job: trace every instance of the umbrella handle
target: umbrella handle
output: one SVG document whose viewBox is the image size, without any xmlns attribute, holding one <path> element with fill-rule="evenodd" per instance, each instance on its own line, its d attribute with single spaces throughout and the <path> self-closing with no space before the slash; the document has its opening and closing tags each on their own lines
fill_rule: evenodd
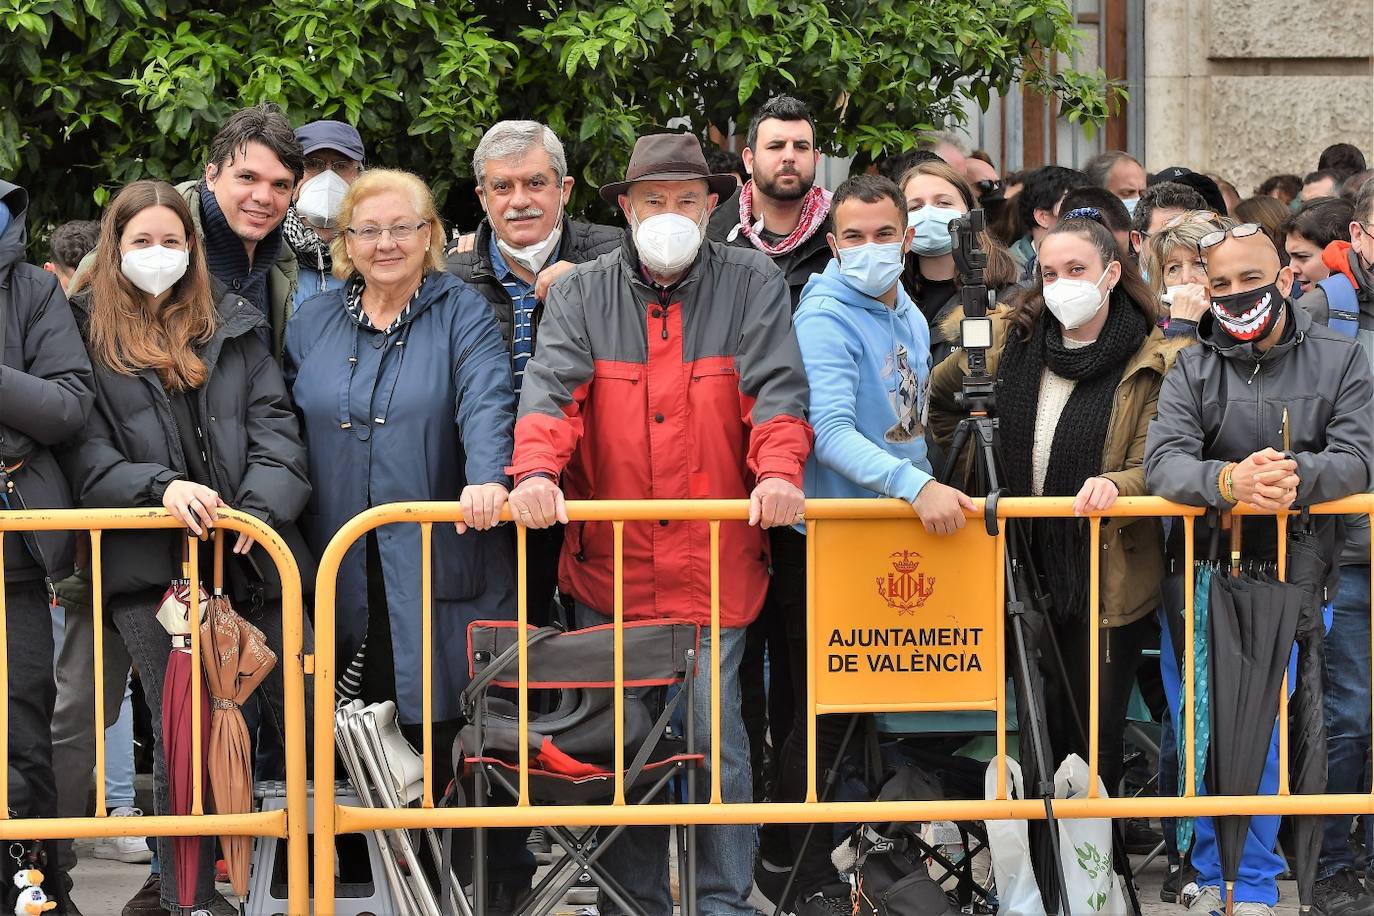
<svg viewBox="0 0 1374 916">
<path fill-rule="evenodd" d="M 1231 560 L 1231 576 L 1240 577 L 1241 569 L 1242 533 L 1242 519 L 1233 515 L 1231 519 L 1230 544 Z"/>
<path fill-rule="evenodd" d="M 213 531 L 213 589 L 216 596 L 221 595 L 223 591 L 224 571 L 224 555 L 223 534 L 220 528 L 216 527 Z"/>
</svg>

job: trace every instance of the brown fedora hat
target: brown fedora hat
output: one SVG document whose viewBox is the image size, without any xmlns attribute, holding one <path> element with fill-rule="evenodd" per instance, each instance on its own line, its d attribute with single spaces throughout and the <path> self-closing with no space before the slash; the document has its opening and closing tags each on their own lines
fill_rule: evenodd
<svg viewBox="0 0 1374 916">
<path fill-rule="evenodd" d="M 671 181 L 704 179 L 708 184 L 709 190 L 723 198 L 729 197 L 736 190 L 737 182 L 734 174 L 713 174 L 709 171 L 699 140 L 690 133 L 666 133 L 643 136 L 636 141 L 627 170 L 625 180 L 604 185 L 599 189 L 600 197 L 614 206 L 620 194 L 625 194 L 631 184 L 638 181 Z"/>
</svg>

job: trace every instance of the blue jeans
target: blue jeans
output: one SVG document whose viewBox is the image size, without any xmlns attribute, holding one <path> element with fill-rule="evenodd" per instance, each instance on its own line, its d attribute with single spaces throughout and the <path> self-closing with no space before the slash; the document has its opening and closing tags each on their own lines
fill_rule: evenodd
<svg viewBox="0 0 1374 916">
<path fill-rule="evenodd" d="M 757 832 L 755 825 L 712 825 L 696 828 L 698 911 L 703 916 L 754 916 L 756 910 L 746 901 L 752 888 Z M 600 859 L 607 873 L 620 883 L 644 916 L 673 916 L 669 884 L 668 827 L 628 827 Z M 743 721 L 739 671 L 745 645 L 745 628 L 721 628 L 721 799 L 726 803 L 747 803 L 753 799 L 748 740 Z M 706 755 L 706 764 L 699 772 L 696 797 L 701 803 L 709 799 L 711 731 L 711 644 L 709 627 L 702 627 L 692 711 L 699 751 Z M 607 617 L 579 603 L 575 611 L 580 628 L 607 623 Z M 627 690 L 627 694 L 648 698 L 652 713 L 662 709 L 662 688 L 641 692 Z M 605 916 L 624 916 L 602 894 L 597 911 Z"/>
<path fill-rule="evenodd" d="M 1332 622 L 1325 644 L 1325 694 L 1324 698 L 1328 753 L 1327 794 L 1357 794 L 1368 790 L 1371 745 L 1370 696 L 1370 567 L 1366 565 L 1341 566 L 1339 587 L 1332 607 Z M 1349 838 L 1352 815 L 1327 816 L 1318 873 L 1318 878 L 1328 878 L 1344 868 L 1354 868 L 1354 859 Z M 1367 848 L 1374 849 L 1374 819 L 1365 817 L 1365 840 Z"/>
<path fill-rule="evenodd" d="M 1277 877 L 1286 870 L 1286 862 L 1276 851 L 1277 838 L 1281 817 L 1275 816 L 1251 816 L 1234 891 L 1234 901 L 1253 902 L 1274 906 L 1278 900 Z M 1223 887 L 1213 818 L 1203 817 L 1196 820 L 1191 858 L 1198 886 Z M 1162 629 L 1160 660 L 1162 677 L 1171 716 L 1176 715 L 1181 701 L 1181 675 L 1175 660 L 1169 627 L 1165 625 Z M 1278 787 L 1278 730 L 1271 726 L 1271 735 L 1264 768 L 1257 795 L 1275 795 Z M 1290 655 L 1289 670 L 1290 691 L 1296 676 L 1295 651 Z M 1198 794 L 1206 795 L 1205 784 Z M 1173 764 L 1177 765 L 1176 751 Z"/>
</svg>

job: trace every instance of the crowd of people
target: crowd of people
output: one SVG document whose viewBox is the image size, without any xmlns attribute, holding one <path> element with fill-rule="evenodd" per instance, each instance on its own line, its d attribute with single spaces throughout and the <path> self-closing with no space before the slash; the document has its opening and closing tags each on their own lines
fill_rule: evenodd
<svg viewBox="0 0 1374 916">
<path fill-rule="evenodd" d="M 1273 511 L 1370 491 L 1374 442 L 1374 174 L 1350 144 L 1330 146 L 1310 175 L 1273 175 L 1244 200 L 1223 178 L 1173 166 L 1151 174 L 1130 154 L 1109 150 L 1078 169 L 1053 165 L 1007 175 L 954 134 L 936 134 L 827 190 L 817 183 L 817 125 L 801 101 L 778 95 L 755 111 L 740 157 L 686 134 L 654 133 L 636 141 L 624 179 L 598 189 L 624 227 L 581 222 L 567 211 L 574 183 L 560 138 L 536 121 L 501 121 L 485 131 L 471 164 L 484 217 L 474 231 L 451 236 L 422 177 L 368 163 L 360 131 L 336 120 L 292 125 L 270 104 L 237 111 L 215 135 L 201 175 L 179 185 L 139 179 L 116 193 L 100 220 L 57 226 L 43 268 L 26 263 L 28 190 L 0 181 L 0 497 L 7 508 L 162 506 L 197 536 L 211 531 L 225 506 L 254 515 L 283 535 L 310 583 L 315 559 L 348 518 L 382 502 L 461 499 L 463 522 L 433 529 L 434 772 L 453 773 L 470 621 L 514 617 L 517 549 L 502 509 L 527 529 L 529 619 L 577 628 L 605 623 L 615 604 L 612 524 L 569 520 L 564 500 L 747 498 L 749 521 L 721 525 L 720 645 L 703 632 L 693 715 L 699 740 L 718 743 L 724 802 L 806 797 L 806 499 L 900 498 L 935 536 L 962 529 L 972 509 L 968 458 L 949 452 L 968 363 L 959 341 L 960 289 L 950 222 L 981 207 L 987 283 L 997 303 L 987 365 L 996 378 L 1007 493 L 1072 497 L 1078 514 L 1108 510 L 1119 497 L 1154 494 L 1191 505 Z M 152 716 L 154 808 L 170 811 L 160 711 L 169 644 L 153 613 L 182 562 L 177 532 L 112 530 L 103 536 L 104 687 L 93 684 L 90 546 L 63 532 L 28 532 L 4 538 L 12 804 L 37 817 L 85 815 L 95 753 L 94 704 L 128 728 L 131 668 Z M 1101 604 L 1089 607 L 1087 531 L 1082 520 L 1035 521 L 1029 543 L 1068 669 L 1048 702 L 1087 695 L 1089 627 L 1102 627 L 1099 770 L 1112 793 L 1122 786 L 1127 703 L 1139 683 L 1168 732 L 1180 705 L 1177 652 L 1145 664 L 1179 613 L 1165 586 L 1182 556 L 1183 524 L 1115 518 L 1105 527 Z M 340 567 L 336 649 L 342 698 L 396 702 L 403 734 L 419 743 L 422 537 L 414 525 L 372 531 Z M 1367 792 L 1370 745 L 1369 522 L 1317 522 L 1332 564 L 1327 664 L 1328 792 Z M 703 826 L 696 861 L 701 913 L 752 914 L 751 888 L 769 889 L 799 855 L 792 913 L 851 913 L 850 891 L 804 827 Z M 625 618 L 710 620 L 710 543 L 706 523 L 668 520 L 623 525 Z M 601 860 L 646 914 L 671 914 L 667 828 L 632 828 Z M 1317 891 L 1324 916 L 1374 915 L 1349 817 L 1328 817 Z M 250 536 L 231 544 L 225 590 L 281 652 L 281 582 Z M 96 853 L 153 867 L 124 916 L 183 911 L 167 838 L 145 846 L 134 827 Z M 1171 849 L 1170 897 L 1203 914 L 1220 904 L 1215 831 L 1201 818 L 1192 849 Z M 1277 818 L 1255 818 L 1246 845 L 1235 914 L 1271 914 L 1278 898 Z M 491 912 L 514 912 L 531 885 L 535 839 L 512 829 L 492 836 Z M 259 779 L 281 774 L 281 673 L 250 709 Z M 135 817 L 130 741 L 109 736 L 110 815 Z M 193 912 L 234 912 L 215 888 L 214 843 L 202 844 Z M 71 843 L 55 848 L 57 914 L 74 914 Z M 814 744 L 824 761 L 842 744 L 844 725 L 821 716 Z M 1062 715 L 1050 723 L 1056 754 L 1087 750 Z M 711 653 L 721 656 L 721 733 L 711 734 Z M 1256 532 L 1246 552 L 1271 560 L 1276 545 Z M 1274 792 L 1276 736 L 1263 785 Z"/>
</svg>

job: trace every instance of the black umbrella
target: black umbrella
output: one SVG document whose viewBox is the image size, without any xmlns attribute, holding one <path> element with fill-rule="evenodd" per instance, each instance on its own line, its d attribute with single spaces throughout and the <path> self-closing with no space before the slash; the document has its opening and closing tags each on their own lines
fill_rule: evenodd
<svg viewBox="0 0 1374 916">
<path fill-rule="evenodd" d="M 1279 705 L 1280 693 L 1305 595 L 1303 589 L 1266 576 L 1243 575 L 1234 577 L 1217 576 L 1212 579 L 1210 608 L 1211 652 L 1211 746 L 1207 780 L 1209 795 L 1246 796 L 1258 793 Z M 1250 820 L 1249 815 L 1228 815 L 1214 819 L 1222 878 L 1226 886 L 1226 914 L 1231 913 L 1233 892 Z"/>
<path fill-rule="evenodd" d="M 1323 701 L 1324 687 L 1324 625 L 1321 596 L 1329 565 L 1319 540 L 1306 528 L 1292 531 L 1288 540 L 1287 581 L 1303 589 L 1304 597 L 1296 634 L 1298 648 L 1296 681 L 1289 705 L 1289 750 L 1291 793 L 1296 794 L 1323 794 L 1326 790 L 1327 760 L 1327 739 Z M 1311 910 L 1315 873 L 1321 848 L 1324 817 L 1320 815 L 1300 815 L 1293 818 L 1294 869 L 1301 912 Z"/>
</svg>

